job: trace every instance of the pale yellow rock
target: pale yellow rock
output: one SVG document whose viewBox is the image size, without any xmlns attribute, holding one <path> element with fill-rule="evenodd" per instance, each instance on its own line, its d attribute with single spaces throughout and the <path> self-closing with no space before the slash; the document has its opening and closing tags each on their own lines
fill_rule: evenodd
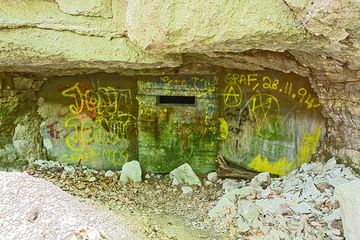
<svg viewBox="0 0 360 240">
<path fill-rule="evenodd" d="M 50 29 L 60 31 L 71 31 L 82 35 L 97 36 L 102 36 L 110 38 L 120 35 L 125 31 L 124 22 L 96 17 L 74 16 L 67 14 L 60 10 L 56 2 L 43 0 L 32 1 L 12 0 L 2 0 L 0 3 L 0 29 L 5 28 L 33 28 Z M 125 18 L 125 13 L 122 13 L 124 20 Z"/>
<path fill-rule="evenodd" d="M 107 68 L 101 63 L 106 62 L 108 67 L 120 67 L 137 68 L 147 66 L 175 66 L 179 64 L 179 59 L 166 57 L 163 55 L 153 55 L 145 52 L 137 47 L 126 38 L 117 38 L 110 40 L 102 37 L 86 36 L 79 35 L 71 32 L 34 29 L 9 29 L 0 31 L 0 59 L 4 59 L 0 63 L 0 67 L 22 65 L 30 64 L 34 67 L 48 64 L 70 68 L 79 67 L 78 64 L 81 63 L 80 67 L 90 67 Z"/>
<path fill-rule="evenodd" d="M 55 0 L 58 4 L 60 9 L 66 13 L 74 15 L 96 16 L 98 16 L 106 18 L 111 18 L 112 16 L 112 0 Z"/>
<path fill-rule="evenodd" d="M 286 4 L 281 0 L 265 1 L 260 0 L 248 1 L 244 0 L 232 1 L 223 0 L 191 1 L 165 0 L 155 0 L 151 1 L 143 0 L 134 0 L 128 2 L 127 19 L 127 28 L 130 39 L 146 49 L 161 50 L 173 52 L 181 52 L 222 50 L 227 51 L 236 49 L 239 50 L 253 48 L 269 48 L 270 45 L 274 48 L 280 47 L 274 44 L 278 42 L 294 41 L 304 34 L 302 28 L 298 25 L 292 13 Z"/>
</svg>

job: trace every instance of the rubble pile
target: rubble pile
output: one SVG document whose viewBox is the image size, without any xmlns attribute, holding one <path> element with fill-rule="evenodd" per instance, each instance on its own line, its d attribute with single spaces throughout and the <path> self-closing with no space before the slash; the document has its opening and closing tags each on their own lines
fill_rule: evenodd
<svg viewBox="0 0 360 240">
<path fill-rule="evenodd" d="M 351 169 L 341 164 L 337 164 L 335 158 L 329 160 L 326 164 L 316 162 L 302 165 L 300 169 L 294 171 L 287 176 L 279 178 L 270 178 L 269 173 L 261 173 L 243 187 L 226 193 L 219 200 L 214 208 L 210 210 L 208 214 L 218 231 L 229 232 L 233 238 L 246 239 L 333 239 L 344 239 L 339 204 L 334 195 L 334 189 L 339 185 L 360 178 L 354 174 Z"/>
</svg>

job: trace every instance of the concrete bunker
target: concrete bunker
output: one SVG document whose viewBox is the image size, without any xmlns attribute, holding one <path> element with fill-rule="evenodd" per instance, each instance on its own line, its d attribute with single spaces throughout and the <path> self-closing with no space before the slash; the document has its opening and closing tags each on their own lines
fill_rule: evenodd
<svg viewBox="0 0 360 240">
<path fill-rule="evenodd" d="M 81 163 L 95 168 L 110 169 L 119 169 L 126 162 L 134 159 L 138 159 L 144 171 L 166 173 L 184 163 L 189 163 L 196 172 L 209 172 L 216 168 L 215 158 L 219 153 L 230 162 L 248 169 L 258 171 L 268 171 L 274 174 L 285 175 L 302 164 L 311 160 L 325 132 L 324 120 L 320 112 L 320 104 L 307 79 L 291 73 L 287 74 L 271 70 L 254 72 L 237 70 L 225 70 L 215 74 L 173 74 L 153 76 L 123 76 L 116 74 L 95 74 L 48 78 L 37 95 L 38 112 L 43 120 L 40 128 L 42 138 L 48 157 L 54 160 L 76 164 Z"/>
</svg>

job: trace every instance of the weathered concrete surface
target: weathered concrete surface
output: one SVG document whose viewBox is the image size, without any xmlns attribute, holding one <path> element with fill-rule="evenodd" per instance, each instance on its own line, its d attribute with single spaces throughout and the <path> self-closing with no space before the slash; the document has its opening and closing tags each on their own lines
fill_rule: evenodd
<svg viewBox="0 0 360 240">
<path fill-rule="evenodd" d="M 345 237 L 349 240 L 354 240 L 358 239 L 360 235 L 360 231 L 359 227 L 360 223 L 360 196 L 359 194 L 360 180 L 356 180 L 348 183 L 343 184 L 336 187 L 335 192 L 336 198 L 339 200 L 340 204 L 341 213 L 344 230 Z"/>
</svg>

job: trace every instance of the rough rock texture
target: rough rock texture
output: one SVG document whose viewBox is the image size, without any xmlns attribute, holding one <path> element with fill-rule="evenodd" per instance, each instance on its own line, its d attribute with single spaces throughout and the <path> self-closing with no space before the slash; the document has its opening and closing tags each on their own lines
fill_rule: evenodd
<svg viewBox="0 0 360 240">
<path fill-rule="evenodd" d="M 173 185 L 182 184 L 196 185 L 200 186 L 202 185 L 200 180 L 196 174 L 194 172 L 191 167 L 188 163 L 186 163 L 182 165 L 170 172 L 170 177 L 173 181 Z"/>
<path fill-rule="evenodd" d="M 285 72 L 293 72 L 302 76 L 308 77 L 322 104 L 322 113 L 327 119 L 327 131 L 325 140 L 322 145 L 322 155 L 334 155 L 342 159 L 356 169 L 360 170 L 360 110 L 359 106 L 360 86 L 360 5 L 358 0 L 342 1 L 338 0 L 330 1 L 326 0 L 312 1 L 308 0 L 238 1 L 199 1 L 155 0 L 151 1 L 139 0 L 126 1 L 112 0 L 72 1 L 63 0 L 51 1 L 42 0 L 34 1 L 7 0 L 0 3 L 0 71 L 38 72 L 47 75 L 55 74 L 62 75 L 96 71 L 119 72 L 129 74 L 159 74 L 170 71 L 177 73 L 213 73 L 224 67 L 245 70 L 273 69 Z M 11 90 L 5 93 L 11 96 Z"/>
<path fill-rule="evenodd" d="M 304 30 L 298 27 L 293 15 L 285 4 L 280 0 L 265 2 L 260 0 L 252 1 L 235 1 L 231 2 L 225 1 L 209 1 L 205 5 L 203 1 L 170 1 L 160 0 L 156 1 L 136 0 L 129 2 L 127 13 L 127 28 L 130 39 L 147 49 L 152 49 L 175 52 L 194 51 L 228 51 L 232 49 L 240 49 L 247 45 L 249 50 L 260 44 L 264 46 L 267 44 L 271 45 L 276 41 L 287 41 L 291 39 L 295 39 L 302 34 Z"/>
<path fill-rule="evenodd" d="M 64 12 L 73 15 L 98 16 L 106 18 L 111 18 L 112 16 L 112 0 L 90 0 L 92 1 L 85 0 L 79 1 L 59 0 L 55 0 L 58 4 L 60 9 Z"/>
<path fill-rule="evenodd" d="M 22 70 L 31 72 L 53 68 L 65 68 L 69 69 L 84 68 L 97 68 L 101 69 L 115 67 L 126 67 L 131 68 L 136 67 L 173 66 L 178 60 L 158 54 L 156 55 L 146 53 L 131 42 L 124 35 L 125 29 L 124 25 L 125 19 L 125 1 L 115 1 L 112 5 L 110 0 L 104 1 L 57 1 L 58 3 L 44 0 L 38 1 L 6 1 L 0 2 L 0 57 L 1 61 L 0 68 L 8 70 Z M 73 16 L 82 14 L 87 16 Z M 93 15 L 103 17 L 89 17 Z"/>
<path fill-rule="evenodd" d="M 108 239 L 139 239 L 129 231 L 128 226 L 124 220 L 97 205 L 90 205 L 80 202 L 79 199 L 64 192 L 51 183 L 44 180 L 32 177 L 24 173 L 12 173 L 0 172 L 0 213 L 1 211 L 0 222 L 1 227 L 0 234 L 0 238 L 5 240 L 46 239 L 63 239 L 68 236 L 73 231 L 85 232 L 84 230 L 94 235 L 94 232 L 100 234 Z"/>
<path fill-rule="evenodd" d="M 244 187 L 229 192 L 222 196 L 214 208 L 209 211 L 208 215 L 214 222 L 217 229 L 221 231 L 228 230 L 232 233 L 233 240 L 239 237 L 247 239 L 343 239 L 341 217 L 342 217 L 346 237 L 352 235 L 358 237 L 356 224 L 358 220 L 356 205 L 356 197 L 354 193 L 359 186 L 359 177 L 349 168 L 337 163 L 333 157 L 325 164 L 319 163 L 303 164 L 301 168 L 291 173 L 285 177 L 268 179 L 269 186 L 264 189 L 259 186 L 255 187 L 253 182 Z M 336 195 L 340 202 L 340 206 L 334 195 L 334 189 L 336 189 Z M 263 173 L 257 178 L 262 178 Z M 340 207 L 342 212 L 340 216 Z"/>
<path fill-rule="evenodd" d="M 294 72 L 300 75 L 309 77 L 313 87 L 317 93 L 323 106 L 323 113 L 328 119 L 327 147 L 324 148 L 325 152 L 334 154 L 346 160 L 354 167 L 359 169 L 359 116 L 360 112 L 358 107 L 360 86 L 359 79 L 360 75 L 359 56 L 360 49 L 359 40 L 360 33 L 358 24 L 360 8 L 358 1 L 295 1 L 273 1 L 269 2 L 257 1 L 237 1 L 230 4 L 225 4 L 221 1 L 209 2 L 205 6 L 203 2 L 154 1 L 150 2 L 139 0 L 129 3 L 127 14 L 127 26 L 130 39 L 145 48 L 155 52 L 162 51 L 174 53 L 182 52 L 191 53 L 191 57 L 184 56 L 183 61 L 195 61 L 210 62 L 219 66 L 253 70 L 267 68 L 271 68 L 286 72 Z M 141 16 L 135 13 L 142 12 Z M 150 20 L 151 26 L 147 24 Z"/>
<path fill-rule="evenodd" d="M 342 184 L 336 187 L 335 194 L 340 203 L 341 216 L 342 216 L 344 231 L 346 239 L 350 240 L 354 240 L 359 238 L 360 234 L 360 230 L 358 226 L 360 225 L 360 205 L 359 201 L 360 201 L 359 191 L 360 184 L 360 180 L 356 180 L 348 183 Z"/>
<path fill-rule="evenodd" d="M 122 168 L 122 172 L 120 177 L 120 181 L 125 183 L 130 181 L 135 182 L 141 182 L 142 180 L 142 174 L 139 162 L 134 160 L 124 164 Z"/>
</svg>

